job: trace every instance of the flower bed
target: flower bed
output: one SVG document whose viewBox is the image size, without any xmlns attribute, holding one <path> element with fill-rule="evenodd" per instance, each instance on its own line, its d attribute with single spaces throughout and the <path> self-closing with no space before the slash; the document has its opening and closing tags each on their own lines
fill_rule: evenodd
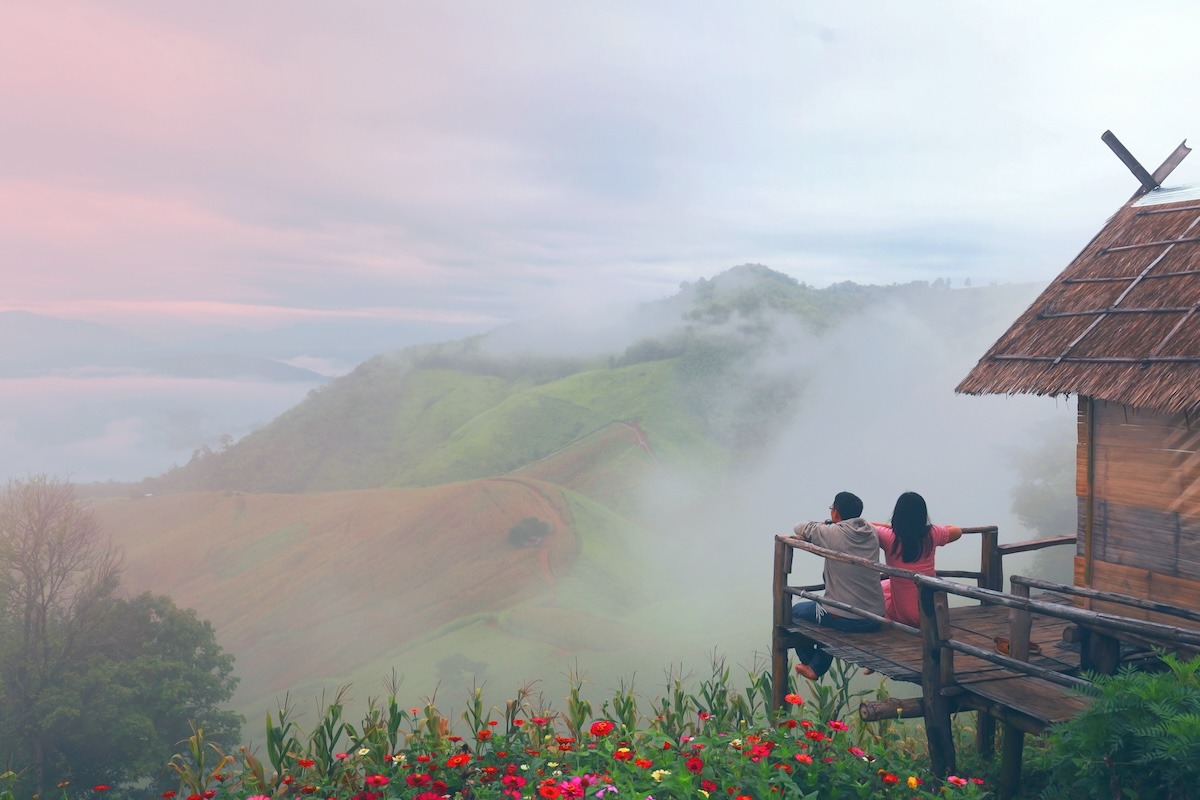
<svg viewBox="0 0 1200 800">
<path fill-rule="evenodd" d="M 388 708 L 371 710 L 360 729 L 342 721 L 340 702 L 329 704 L 317 729 L 302 736 L 284 708 L 268 728 L 266 763 L 243 748 L 240 759 L 224 755 L 215 766 L 203 764 L 205 749 L 201 732 L 191 744 L 192 758 L 178 757 L 173 763 L 181 788 L 165 795 L 181 800 L 292 798 L 337 798 L 341 800 L 591 800 L 718 800 L 886 798 L 979 798 L 991 796 L 982 779 L 950 775 L 943 783 L 928 774 L 928 760 L 906 740 L 873 734 L 863 725 L 825 717 L 798 694 L 788 694 L 788 707 L 781 713 L 768 713 L 762 681 L 742 695 L 731 695 L 719 679 L 704 683 L 698 696 L 685 692 L 680 682 L 654 706 L 655 715 L 641 724 L 632 690 L 622 690 L 593 717 L 591 706 L 573 690 L 565 713 L 535 711 L 525 694 L 499 708 L 487 709 L 478 690 L 462 716 L 466 734 L 453 735 L 450 723 L 435 707 L 401 709 L 391 697 Z"/>
</svg>

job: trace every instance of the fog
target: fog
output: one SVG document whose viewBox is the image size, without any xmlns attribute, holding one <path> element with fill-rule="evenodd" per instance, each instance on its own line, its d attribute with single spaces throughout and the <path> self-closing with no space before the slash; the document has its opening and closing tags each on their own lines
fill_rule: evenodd
<svg viewBox="0 0 1200 800">
<path fill-rule="evenodd" d="M 898 494 L 911 489 L 926 497 L 933 522 L 963 526 L 998 525 L 1002 543 L 1034 538 L 1011 512 L 1011 491 L 1019 478 L 1012 465 L 1012 455 L 1037 445 L 1048 430 L 1071 429 L 1075 423 L 1075 403 L 1070 399 L 1027 396 L 962 396 L 953 391 L 991 344 L 1026 307 L 1041 287 L 975 291 L 979 297 L 945 311 L 935 296 L 927 305 L 890 303 L 855 316 L 819 339 L 795 329 L 782 337 L 790 346 L 756 365 L 761 369 L 794 371 L 811 376 L 797 413 L 765 454 L 725 478 L 720 489 L 701 488 L 682 475 L 662 475 L 647 487 L 658 544 L 651 557 L 669 576 L 658 598 L 667 617 L 695 621 L 689 632 L 693 661 L 707 636 L 711 644 L 746 653 L 769 649 L 771 569 L 775 534 L 789 533 L 798 521 L 826 519 L 833 495 L 845 489 L 862 497 L 866 519 L 887 522 Z M 938 552 L 939 568 L 979 569 L 979 537 L 967 536 Z M 823 560 L 800 552 L 794 560 L 793 582 L 819 583 Z M 1034 556 L 1006 559 L 1006 576 L 1035 568 Z M 1069 548 L 1056 548 L 1052 559 L 1070 559 Z"/>
</svg>

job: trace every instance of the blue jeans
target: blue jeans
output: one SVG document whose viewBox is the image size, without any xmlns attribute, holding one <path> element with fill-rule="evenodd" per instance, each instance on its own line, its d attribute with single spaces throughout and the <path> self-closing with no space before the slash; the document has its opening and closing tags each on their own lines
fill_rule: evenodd
<svg viewBox="0 0 1200 800">
<path fill-rule="evenodd" d="M 792 621 L 803 621 L 845 632 L 871 632 L 879 629 L 880 624 L 873 620 L 855 617 L 840 617 L 821 610 L 816 602 L 807 600 L 794 603 L 792 610 Z M 804 646 L 797 646 L 794 650 L 800 662 L 809 665 L 819 678 L 827 672 L 834 658 L 814 642 Z"/>
</svg>

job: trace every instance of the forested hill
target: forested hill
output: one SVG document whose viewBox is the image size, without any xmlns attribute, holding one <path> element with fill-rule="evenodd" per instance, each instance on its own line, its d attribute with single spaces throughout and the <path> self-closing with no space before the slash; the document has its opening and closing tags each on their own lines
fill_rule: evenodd
<svg viewBox="0 0 1200 800">
<path fill-rule="evenodd" d="M 682 284 L 677 295 L 629 310 L 620 319 L 608 320 L 570 352 L 553 332 L 542 333 L 535 322 L 460 341 L 406 349 L 373 357 L 349 374 L 321 388 L 267 426 L 218 453 L 204 449 L 186 465 L 143 483 L 144 491 L 233 490 L 256 492 L 297 492 L 433 485 L 504 474 L 538 461 L 615 422 L 637 421 L 658 461 L 680 463 L 699 460 L 718 468 L 755 454 L 796 409 L 807 374 L 772 364 L 773 357 L 809 337 L 816 344 L 824 331 L 863 314 L 884 313 L 894 304 L 975 325 L 988 308 L 1009 306 L 996 295 L 1027 294 L 1028 287 L 950 288 L 944 281 L 875 286 L 841 283 L 819 290 L 761 265 L 742 265 L 708 280 Z"/>
</svg>

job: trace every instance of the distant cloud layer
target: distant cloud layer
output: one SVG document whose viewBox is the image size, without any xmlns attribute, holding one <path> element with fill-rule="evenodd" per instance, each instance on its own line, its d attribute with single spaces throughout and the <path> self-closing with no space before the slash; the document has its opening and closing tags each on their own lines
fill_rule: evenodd
<svg viewBox="0 0 1200 800">
<path fill-rule="evenodd" d="M 135 480 L 162 473 L 171 464 L 183 465 L 197 448 L 207 443 L 214 445 L 224 433 L 236 439 L 269 422 L 284 409 L 300 402 L 317 383 L 184 379 L 145 376 L 109 377 L 98 378 L 78 377 L 43 377 L 0 380 L 0 481 L 42 472 L 76 481 Z"/>
<path fill-rule="evenodd" d="M 846 279 L 877 283 L 941 277 L 976 281 L 1050 279 L 1133 188 L 1132 179 L 1098 139 L 1110 127 L 1152 168 L 1183 138 L 1200 132 L 1200 110 L 1189 100 L 1200 57 L 1193 41 L 1200 9 L 1192 3 L 889 3 L 832 4 L 560 3 L 258 3 L 49 2 L 7 8 L 0 38 L 0 97 L 5 154 L 0 161 L 0 260 L 6 267 L 0 305 L 135 324 L 140 317 L 256 326 L 345 314 L 490 325 L 562 308 L 586 311 L 613 301 L 648 300 L 738 263 L 757 261 L 818 285 Z"/>
</svg>

